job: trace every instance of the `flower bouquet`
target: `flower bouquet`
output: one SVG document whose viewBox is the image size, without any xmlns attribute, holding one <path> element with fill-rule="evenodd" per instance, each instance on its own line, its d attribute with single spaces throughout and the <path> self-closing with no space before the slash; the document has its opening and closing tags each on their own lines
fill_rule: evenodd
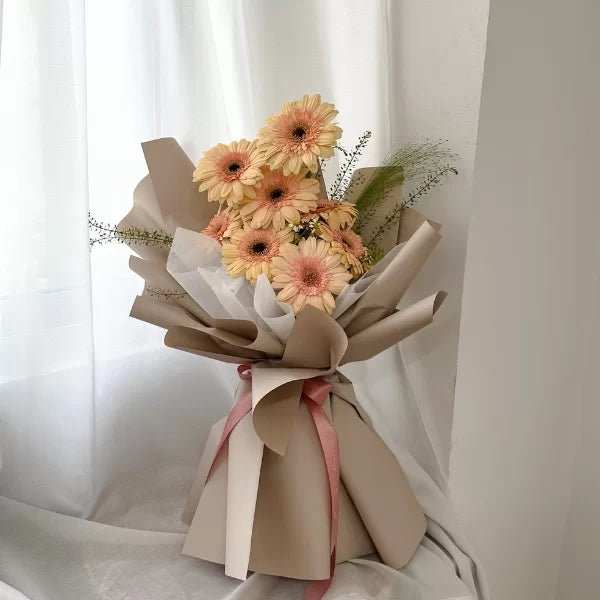
<svg viewBox="0 0 600 600">
<path fill-rule="evenodd" d="M 91 220 L 96 243 L 114 239 L 129 244 L 138 255 L 130 257 L 130 267 L 145 280 L 144 293 L 136 298 L 130 315 L 166 329 L 165 345 L 237 365 L 240 381 L 232 411 L 211 429 L 183 515 L 190 526 L 182 553 L 225 565 L 225 574 L 245 580 L 248 570 L 312 581 L 306 597 L 320 598 L 329 587 L 336 563 L 375 552 L 389 565 L 398 569 L 408 562 L 425 534 L 426 520 L 396 458 L 373 429 L 349 381 L 337 369 L 345 363 L 369 359 L 430 323 L 446 294 L 439 292 L 398 311 L 397 305 L 440 238 L 438 226 L 411 208 L 413 202 L 454 168 L 447 163 L 452 156 L 438 144 L 415 141 L 395 152 L 378 168 L 354 169 L 370 134 L 363 135 L 352 152 L 338 145 L 342 130 L 333 122 L 338 111 L 315 95 L 284 105 L 282 112 L 270 117 L 256 140 L 219 144 L 205 153 L 196 168 L 172 137 L 142 144 L 149 172 L 135 189 L 133 208 L 116 228 Z M 336 151 L 345 159 L 329 191 L 324 184 L 323 166 Z M 402 199 L 402 183 L 419 181 L 407 199 Z"/>
</svg>

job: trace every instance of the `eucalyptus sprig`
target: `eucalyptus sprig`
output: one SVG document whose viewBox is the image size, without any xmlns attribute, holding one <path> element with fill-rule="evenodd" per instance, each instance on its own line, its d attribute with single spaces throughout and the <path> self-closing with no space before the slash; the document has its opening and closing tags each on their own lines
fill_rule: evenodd
<svg viewBox="0 0 600 600">
<path fill-rule="evenodd" d="M 129 243 L 149 246 L 151 245 L 171 247 L 173 240 L 173 236 L 169 233 L 163 230 L 157 229 L 149 229 L 134 227 L 129 227 L 120 229 L 115 225 L 113 225 L 99 221 L 90 215 L 88 215 L 88 222 L 90 233 L 90 248 L 97 244 L 105 244 L 115 241 L 119 243 Z"/>
</svg>

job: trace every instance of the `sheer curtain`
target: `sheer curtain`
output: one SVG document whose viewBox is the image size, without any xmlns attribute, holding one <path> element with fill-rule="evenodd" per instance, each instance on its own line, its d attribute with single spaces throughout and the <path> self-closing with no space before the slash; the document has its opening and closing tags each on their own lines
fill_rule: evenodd
<svg viewBox="0 0 600 600">
<path fill-rule="evenodd" d="M 2 137 L 0 148 L 0 195 L 3 208 L 0 292 L 2 306 L 0 347 L 2 414 L 0 441 L 3 451 L 2 487 L 13 497 L 72 514 L 80 514 L 91 501 L 93 407 L 93 347 L 89 264 L 85 226 L 88 191 L 85 72 L 84 13 L 82 5 L 21 2 L 3 2 L 0 113 Z"/>
<path fill-rule="evenodd" d="M 397 348 L 371 363 L 349 369 L 382 435 L 440 494 L 434 502 L 442 522 L 453 520 L 443 501 L 449 444 L 462 272 L 488 6 L 472 0 L 455 7 L 387 1 L 302 2 L 169 0 L 59 0 L 3 0 L 0 60 L 0 194 L 4 217 L 0 222 L 0 441 L 4 464 L 0 476 L 0 495 L 7 497 L 6 514 L 52 533 L 48 545 L 63 543 L 66 555 L 74 543 L 95 548 L 106 530 L 87 530 L 80 520 L 67 522 L 76 542 L 62 539 L 64 514 L 121 527 L 111 544 L 133 530 L 185 531 L 178 516 L 209 426 L 226 412 L 235 382 L 229 367 L 163 348 L 161 331 L 127 317 L 132 299 L 140 290 L 140 282 L 127 268 L 128 249 L 115 245 L 87 250 L 87 211 L 106 221 L 116 223 L 129 208 L 133 187 L 146 172 L 139 142 L 163 136 L 175 136 L 193 160 L 217 141 L 253 136 L 266 117 L 288 99 L 317 91 L 338 106 L 348 146 L 367 128 L 375 132 L 363 164 L 379 163 L 393 143 L 415 136 L 444 137 L 461 156 L 463 175 L 427 201 L 422 210 L 445 224 L 445 244 L 419 278 L 412 293 L 419 297 L 443 286 L 452 296 L 437 324 L 404 346 L 409 374 Z M 131 532 L 127 544 L 169 546 L 164 564 L 183 565 L 175 560 L 179 538 L 145 538 Z M 185 585 L 210 587 L 215 595 L 234 586 L 205 564 L 212 577 L 210 585 L 189 578 Z M 469 592 L 453 574 L 436 584 L 458 597 Z M 44 517 L 31 513 L 25 504 L 61 514 Z M 0 536 L 23 538 L 22 530 L 0 528 Z M 59 598 L 48 591 L 34 595 L 31 580 L 27 593 L 33 597 Z M 464 573 L 474 568 L 466 556 L 460 570 Z M 420 579 L 418 567 L 404 578 Z"/>
</svg>

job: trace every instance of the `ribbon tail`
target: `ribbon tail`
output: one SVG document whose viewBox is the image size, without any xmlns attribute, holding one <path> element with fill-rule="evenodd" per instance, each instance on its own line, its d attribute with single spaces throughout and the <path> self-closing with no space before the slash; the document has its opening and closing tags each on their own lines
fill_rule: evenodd
<svg viewBox="0 0 600 600">
<path fill-rule="evenodd" d="M 338 530 L 339 512 L 340 459 L 337 435 L 331 423 L 324 412 L 321 406 L 305 395 L 304 397 L 310 399 L 307 403 L 318 434 L 325 461 L 330 492 L 331 510 L 331 538 L 330 578 L 326 580 L 315 581 L 306 589 L 305 600 L 320 600 L 330 587 L 334 574 L 336 563 L 336 546 Z"/>
<path fill-rule="evenodd" d="M 330 571 L 331 573 L 330 578 L 326 580 L 320 580 L 312 582 L 305 591 L 304 600 L 321 600 L 331 586 L 336 565 L 336 551 L 334 547 L 331 556 Z"/>
</svg>

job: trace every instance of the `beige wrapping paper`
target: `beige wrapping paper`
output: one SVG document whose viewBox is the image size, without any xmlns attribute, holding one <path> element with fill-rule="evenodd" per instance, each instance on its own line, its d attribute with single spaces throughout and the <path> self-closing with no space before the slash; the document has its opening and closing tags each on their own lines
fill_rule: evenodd
<svg viewBox="0 0 600 600">
<path fill-rule="evenodd" d="M 182 515 L 182 519 L 187 525 L 191 523 L 197 508 L 217 450 L 226 422 L 226 416 L 212 426 L 208 436 L 200 462 L 195 475 L 192 487 L 188 495 Z"/>
<path fill-rule="evenodd" d="M 198 184 L 194 183 L 191 176 L 194 170 L 194 165 L 174 138 L 163 138 L 142 143 L 142 147 L 160 212 L 167 231 L 173 232 L 178 225 L 197 231 L 201 231 L 215 214 L 218 208 L 218 203 L 207 202 L 207 192 L 198 192 Z"/>
<path fill-rule="evenodd" d="M 366 423 L 359 418 L 354 407 L 339 396 L 333 396 L 332 406 L 334 427 L 339 439 L 341 477 L 380 556 L 387 565 L 397 568 L 404 566 L 412 557 L 426 530 L 426 520 L 397 460 L 381 439 Z"/>
<path fill-rule="evenodd" d="M 201 496 L 182 551 L 186 554 L 225 564 L 226 573 L 239 575 L 245 567 L 261 572 L 305 579 L 325 579 L 328 575 L 330 517 L 328 504 L 329 492 L 323 457 L 314 425 L 305 404 L 300 403 L 303 380 L 315 376 L 330 376 L 346 353 L 347 339 L 342 329 L 324 313 L 308 306 L 298 317 L 281 362 L 272 361 L 257 364 L 252 370 L 253 421 L 255 431 L 266 447 L 261 450 L 260 484 L 255 497 L 249 490 L 243 500 L 256 502 L 253 529 L 244 536 L 238 526 L 234 535 L 226 535 L 234 527 L 226 515 L 248 512 L 248 505 L 241 502 L 231 505 L 227 478 L 244 479 L 232 471 L 232 442 L 229 442 L 227 472 L 211 478 Z M 357 402 L 350 382 L 335 375 L 332 388 L 333 422 L 340 444 L 342 496 L 340 503 L 340 536 L 338 540 L 338 561 L 363 555 L 376 548 L 388 565 L 401 566 L 412 556 L 424 532 L 425 519 L 396 459 L 355 408 Z M 239 562 L 214 552 L 223 536 L 236 547 L 229 554 L 236 557 L 244 556 L 250 542 L 252 547 L 247 562 Z M 229 505 L 220 529 L 215 531 L 213 506 L 219 496 Z M 246 445 L 243 459 L 245 475 L 257 467 L 256 452 Z M 386 498 L 374 511 L 368 503 L 375 491 Z M 400 512 L 386 510 L 394 506 L 403 507 Z M 212 441 L 207 447 L 207 452 L 214 453 Z M 224 462 L 218 468 L 225 471 Z"/>
<path fill-rule="evenodd" d="M 227 505 L 225 555 L 225 573 L 230 576 L 245 580 L 249 564 L 257 498 L 263 458 L 264 445 L 254 430 L 251 413 L 248 413 L 239 423 L 231 433 L 228 442 L 229 451 L 228 458 L 228 473 L 226 499 Z"/>
<path fill-rule="evenodd" d="M 318 438 L 306 405 L 300 404 L 297 410 L 294 427 L 286 453 L 282 456 L 265 448 L 261 467 L 248 568 L 253 571 L 303 579 L 326 579 L 329 575 L 329 490 Z M 352 404 L 339 396 L 332 395 L 334 426 L 339 437 L 341 466 L 340 511 L 337 563 L 377 551 L 386 563 L 397 568 L 407 563 L 425 532 L 425 518 L 394 456 L 377 435 L 360 417 Z M 225 564 L 227 573 L 233 573 L 228 567 L 222 538 L 231 526 L 227 513 L 238 515 L 241 508 L 231 505 L 227 492 L 229 478 L 243 479 L 243 475 L 231 472 L 232 445 L 230 441 L 227 456 L 229 461 L 218 460 L 214 473 L 201 496 L 183 548 L 183 554 Z M 242 460 L 246 479 L 252 469 L 253 455 L 246 447 Z M 234 536 L 228 543 L 236 546 L 236 552 L 242 553 L 248 538 Z M 227 497 L 227 511 L 215 511 L 214 506 Z M 214 456 L 212 442 L 204 452 Z M 221 518 L 221 525 L 217 528 L 214 521 Z M 188 516 L 192 511 L 188 505 L 185 512 Z M 209 463 L 203 455 L 202 463 Z"/>
<path fill-rule="evenodd" d="M 387 253 L 396 245 L 409 239 L 427 218 L 413 208 L 404 208 L 397 227 L 389 227 L 384 234 L 377 239 L 377 245 Z M 403 203 L 403 186 L 399 185 L 388 193 L 375 216 L 360 233 L 365 241 L 369 240 L 374 232 L 388 214 L 397 206 Z M 345 200 L 354 203 L 360 193 L 377 169 L 376 167 L 357 168 L 353 173 Z M 438 231 L 441 225 L 429 221 Z"/>
<path fill-rule="evenodd" d="M 134 317 L 166 329 L 178 327 L 189 329 L 189 336 L 193 338 L 195 330 L 203 338 L 207 335 L 213 338 L 214 342 L 232 350 L 236 348 L 254 351 L 248 355 L 263 358 L 281 355 L 283 345 L 273 336 L 258 328 L 251 322 L 232 319 L 206 319 L 214 326 L 209 326 L 194 317 L 190 311 L 181 306 L 165 300 L 148 296 L 137 296 L 130 313 Z"/>
<path fill-rule="evenodd" d="M 397 204 L 401 203 L 403 198 L 402 185 L 399 185 L 388 194 L 379 207 L 377 214 L 372 217 L 360 233 L 366 243 L 371 239 L 375 231 L 383 221 L 385 215 L 389 214 Z M 376 172 L 376 167 L 367 167 L 354 170 L 344 200 L 354 203 L 362 190 L 367 184 L 372 176 Z M 377 238 L 377 246 L 387 252 L 401 241 L 399 238 L 400 222 L 398 226 L 390 227 L 381 235 Z"/>
<path fill-rule="evenodd" d="M 346 331 L 349 336 L 356 334 L 383 318 L 393 313 L 403 295 L 437 244 L 440 238 L 439 233 L 431 223 L 426 220 L 404 245 L 396 255 L 388 266 L 355 305 L 338 318 L 338 322 Z"/>
<path fill-rule="evenodd" d="M 297 316 L 292 334 L 289 339 L 280 365 L 268 363 L 254 367 L 252 373 L 253 418 L 256 431 L 266 445 L 272 450 L 284 455 L 293 422 L 293 415 L 297 408 L 304 380 L 314 377 L 332 374 L 341 360 L 347 348 L 347 338 L 337 323 L 322 311 L 309 306 Z"/>
<path fill-rule="evenodd" d="M 241 347 L 232 346 L 213 337 L 207 333 L 190 328 L 178 326 L 172 326 L 168 330 L 165 336 L 165 346 L 185 351 L 225 362 L 237 364 L 262 360 L 266 359 L 265 355 L 257 351 L 251 350 Z"/>
<path fill-rule="evenodd" d="M 431 323 L 435 314 L 446 297 L 446 292 L 439 292 L 387 317 L 362 330 L 348 340 L 348 347 L 343 359 L 342 364 L 370 359 L 391 346 Z"/>
<path fill-rule="evenodd" d="M 408 562 L 425 532 L 425 518 L 398 462 L 373 429 L 357 399 L 351 383 L 337 372 L 338 365 L 371 357 L 430 323 L 446 295 L 440 292 L 398 311 L 396 305 L 439 240 L 439 226 L 413 210 L 405 209 L 400 225 L 381 241 L 389 256 L 367 274 L 359 293 L 348 296 L 343 311 L 336 319 L 308 305 L 288 329 L 281 327 L 275 332 L 259 314 L 275 320 L 287 318 L 272 297 L 263 296 L 261 310 L 248 302 L 243 289 L 233 290 L 228 307 L 210 306 L 231 317 L 223 318 L 208 311 L 201 290 L 163 300 L 144 294 L 135 300 L 131 315 L 166 329 L 165 345 L 226 362 L 252 364 L 252 410 L 235 428 L 211 469 L 225 420 L 212 427 L 184 512 L 184 519 L 191 524 L 182 553 L 225 565 L 226 574 L 243 579 L 248 570 L 303 579 L 329 578 L 330 540 L 330 497 L 324 461 L 314 423 L 301 396 L 304 380 L 319 376 L 331 382 L 332 390 L 324 409 L 338 436 L 341 471 L 337 562 L 377 551 L 385 563 L 397 568 Z M 193 252 L 194 241 L 218 208 L 199 193 L 191 180 L 193 165 L 172 137 L 145 143 L 143 147 L 150 174 L 136 188 L 133 208 L 119 226 L 161 229 L 175 235 L 180 251 Z M 163 247 L 131 245 L 141 258 L 131 258 L 131 267 L 151 287 L 176 288 L 195 282 L 195 256 L 169 256 Z M 395 190 L 381 210 L 386 211 L 401 199 L 401 190 Z M 217 276 L 199 272 L 203 265 L 198 261 L 198 276 L 220 286 Z M 249 391 L 249 382 L 242 381 L 236 397 Z M 242 318 L 231 318 L 232 312 L 247 315 Z M 320 174 L 321 195 L 326 192 Z"/>
<path fill-rule="evenodd" d="M 133 196 L 133 207 L 118 225 L 118 230 L 125 230 L 131 227 L 153 230 L 166 230 L 166 225 L 163 220 L 162 216 L 150 177 L 150 175 L 146 175 L 135 188 Z M 137 244 L 133 244 L 129 243 L 130 247 L 138 254 L 144 258 L 165 265 L 168 255 L 168 248 L 161 246 Z"/>
</svg>

